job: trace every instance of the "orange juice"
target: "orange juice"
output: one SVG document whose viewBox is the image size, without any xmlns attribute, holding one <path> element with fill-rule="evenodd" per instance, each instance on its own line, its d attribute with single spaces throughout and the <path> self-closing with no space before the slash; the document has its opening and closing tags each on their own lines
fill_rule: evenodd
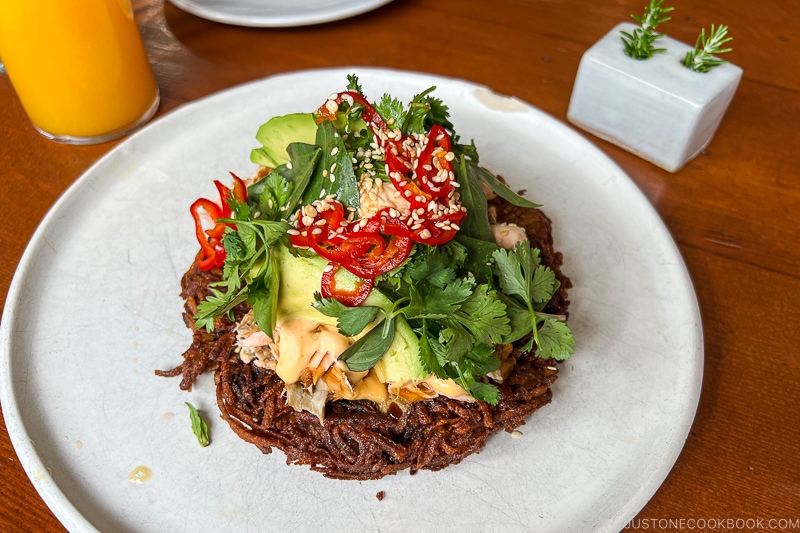
<svg viewBox="0 0 800 533">
<path fill-rule="evenodd" d="M 81 143 L 101 142 L 119 136 L 152 116 L 158 104 L 158 89 L 135 20 L 130 0 L 2 0 L 0 15 L 0 56 L 21 103 L 34 125 L 46 136 L 66 142 Z"/>
</svg>

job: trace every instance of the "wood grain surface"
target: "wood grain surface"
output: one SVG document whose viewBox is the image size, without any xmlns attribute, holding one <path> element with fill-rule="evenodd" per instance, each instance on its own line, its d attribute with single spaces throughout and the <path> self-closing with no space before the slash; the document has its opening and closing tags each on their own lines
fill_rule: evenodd
<svg viewBox="0 0 800 533">
<path fill-rule="evenodd" d="M 706 152 L 672 175 L 604 141 L 588 136 L 629 174 L 662 216 L 685 258 L 701 307 L 706 350 L 703 390 L 695 421 L 683 451 L 668 478 L 631 525 L 639 529 L 682 531 L 679 519 L 761 519 L 765 530 L 771 518 L 795 520 L 775 524 L 771 531 L 800 531 L 800 218 L 800 6 L 793 0 L 674 0 L 676 10 L 666 32 L 680 41 L 692 42 L 702 26 L 729 24 L 735 50 L 726 57 L 744 69 L 744 76 L 726 117 Z M 565 121 L 572 86 L 582 53 L 616 24 L 641 11 L 646 0 L 437 0 L 397 0 L 373 12 L 342 21 L 308 27 L 263 29 L 229 26 L 200 19 L 160 0 L 135 0 L 136 14 L 161 91 L 159 116 L 193 100 L 240 83 L 283 72 L 313 68 L 356 65 L 390 67 L 466 79 L 518 97 Z M 0 302 L 4 300 L 21 255 L 34 230 L 58 197 L 95 161 L 118 143 L 78 148 L 49 142 L 32 128 L 6 75 L 0 75 L 0 170 L 3 179 L 0 200 Z M 17 459 L 3 423 L 0 433 L 0 532 L 65 530 L 39 497 Z"/>
</svg>

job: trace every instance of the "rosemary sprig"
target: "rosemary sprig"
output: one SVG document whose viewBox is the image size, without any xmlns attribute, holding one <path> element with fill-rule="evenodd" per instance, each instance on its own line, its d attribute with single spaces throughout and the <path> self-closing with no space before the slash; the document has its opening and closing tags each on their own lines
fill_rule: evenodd
<svg viewBox="0 0 800 533">
<path fill-rule="evenodd" d="M 671 17 L 662 15 L 673 10 L 673 7 L 662 7 L 663 0 L 651 0 L 650 5 L 645 8 L 645 12 L 641 17 L 634 14 L 630 16 L 639 23 L 642 27 L 634 29 L 632 33 L 621 31 L 622 36 L 621 38 L 625 46 L 625 54 L 637 60 L 649 59 L 655 53 L 667 51 L 663 48 L 656 48 L 653 44 L 656 39 L 663 37 L 663 34 L 657 34 L 654 30 L 661 24 L 672 19 Z"/>
<path fill-rule="evenodd" d="M 720 54 L 730 52 L 733 48 L 720 48 L 725 43 L 732 40 L 732 37 L 727 37 L 728 26 L 720 25 L 717 29 L 712 23 L 708 39 L 706 39 L 705 31 L 703 28 L 696 42 L 694 50 L 688 52 L 682 63 L 686 67 L 697 72 L 707 72 L 720 65 L 727 62 L 713 57 L 714 54 Z"/>
</svg>

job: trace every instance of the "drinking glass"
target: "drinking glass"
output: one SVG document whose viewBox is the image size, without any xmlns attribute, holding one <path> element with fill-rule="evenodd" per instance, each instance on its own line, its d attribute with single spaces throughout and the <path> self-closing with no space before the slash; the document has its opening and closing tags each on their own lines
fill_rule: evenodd
<svg viewBox="0 0 800 533">
<path fill-rule="evenodd" d="M 130 0 L 4 0 L 0 15 L 0 56 L 13 86 L 34 127 L 45 136 L 56 141 L 72 144 L 93 144 L 108 141 L 126 134 L 152 117 L 159 105 L 159 93 L 134 16 Z"/>
</svg>

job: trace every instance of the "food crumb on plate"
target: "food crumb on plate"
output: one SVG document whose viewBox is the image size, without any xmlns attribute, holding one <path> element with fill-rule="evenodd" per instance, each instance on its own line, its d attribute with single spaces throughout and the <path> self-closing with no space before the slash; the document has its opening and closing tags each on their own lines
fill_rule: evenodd
<svg viewBox="0 0 800 533">
<path fill-rule="evenodd" d="M 515 431 L 511 432 L 511 436 L 514 438 L 519 438 L 523 436 L 523 434 L 522 432 L 518 430 L 513 430 Z"/>
<path fill-rule="evenodd" d="M 385 491 L 380 491 L 376 494 L 376 498 L 380 501 L 381 501 L 384 499 L 385 495 Z"/>
</svg>

